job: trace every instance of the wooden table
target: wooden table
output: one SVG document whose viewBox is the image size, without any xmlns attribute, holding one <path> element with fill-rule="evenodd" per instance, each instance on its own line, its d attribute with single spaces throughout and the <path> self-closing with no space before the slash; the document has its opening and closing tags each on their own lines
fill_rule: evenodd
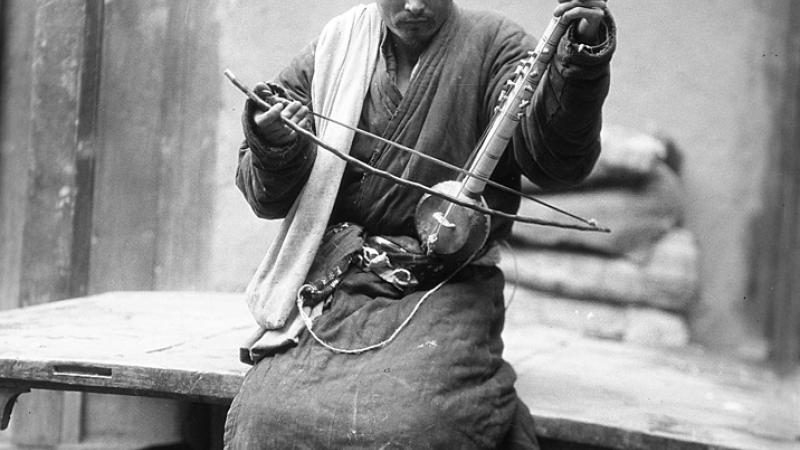
<svg viewBox="0 0 800 450">
<path fill-rule="evenodd" d="M 505 333 L 506 355 L 518 372 L 517 390 L 537 420 L 537 434 L 546 440 L 620 449 L 725 449 L 800 449 L 800 377 L 780 377 L 766 369 L 707 355 L 698 350 L 667 351 L 583 338 L 566 331 L 531 326 L 529 313 L 521 302 L 511 306 Z M 38 388 L 151 396 L 224 404 L 233 398 L 248 367 L 238 362 L 237 349 L 254 327 L 239 294 L 162 292 L 117 292 L 0 313 L 0 408 L 4 407 L 3 425 L 7 424 L 16 395 Z"/>
</svg>

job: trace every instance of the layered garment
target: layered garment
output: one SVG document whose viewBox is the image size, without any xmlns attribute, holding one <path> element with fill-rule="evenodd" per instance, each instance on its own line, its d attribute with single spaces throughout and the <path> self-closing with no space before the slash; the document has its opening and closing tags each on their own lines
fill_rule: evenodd
<svg viewBox="0 0 800 450">
<path fill-rule="evenodd" d="M 531 419 L 514 392 L 514 370 L 502 359 L 503 275 L 495 266 L 469 266 L 432 295 L 391 343 L 380 349 L 355 355 L 332 353 L 303 332 L 296 347 L 255 363 L 233 403 L 226 424 L 227 448 L 495 448 L 506 445 L 535 448 Z M 504 83 L 536 41 L 510 21 L 490 13 L 475 13 L 456 8 L 421 56 L 407 91 L 401 94 L 394 82 L 394 59 L 387 30 L 383 29 L 380 59 L 376 65 L 360 112 L 359 127 L 463 167 L 488 122 Z M 600 110 L 608 89 L 608 63 L 614 46 L 613 23 L 607 22 L 607 42 L 588 53 L 567 37 L 559 44 L 558 54 L 492 178 L 516 189 L 523 174 L 544 187 L 573 184 L 587 175 L 599 154 Z M 341 348 L 361 348 L 386 339 L 405 321 L 429 286 L 403 293 L 373 273 L 352 265 L 344 274 L 313 329 L 327 342 Z M 269 218 L 285 217 L 308 178 L 318 151 L 302 138 L 287 148 L 272 148 L 260 139 L 250 119 L 253 105 L 247 104 L 244 122 L 246 141 L 241 150 L 237 184 L 258 216 Z M 414 236 L 414 209 L 422 194 L 349 166 L 344 172 L 329 223 L 350 222 L 359 224 L 367 235 Z M 456 177 L 445 169 L 362 136 L 356 136 L 349 153 L 375 167 L 429 185 Z M 312 43 L 275 81 L 296 98 L 311 105 L 316 46 Z M 489 188 L 485 196 L 490 206 L 512 213 L 518 208 L 518 198 Z M 506 238 L 512 224 L 495 219 L 489 240 Z"/>
</svg>

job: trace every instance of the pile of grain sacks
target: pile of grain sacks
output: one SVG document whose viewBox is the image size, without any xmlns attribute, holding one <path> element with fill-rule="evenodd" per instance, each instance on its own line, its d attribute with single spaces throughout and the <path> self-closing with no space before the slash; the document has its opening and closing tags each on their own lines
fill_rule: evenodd
<svg viewBox="0 0 800 450">
<path fill-rule="evenodd" d="M 694 235 L 683 226 L 685 194 L 680 178 L 680 154 L 667 140 L 621 127 L 605 127 L 602 134 L 603 153 L 592 175 L 576 189 L 559 192 L 544 192 L 530 184 L 522 186 L 524 190 L 551 204 L 584 217 L 596 219 L 599 224 L 613 230 L 609 234 L 516 224 L 501 264 L 507 278 L 506 299 L 515 304 L 509 311 L 508 320 L 523 320 L 543 326 L 568 328 L 585 335 L 655 346 L 684 346 L 690 341 L 686 318 L 699 292 L 698 250 Z M 569 219 L 524 199 L 519 213 L 561 222 Z"/>
</svg>

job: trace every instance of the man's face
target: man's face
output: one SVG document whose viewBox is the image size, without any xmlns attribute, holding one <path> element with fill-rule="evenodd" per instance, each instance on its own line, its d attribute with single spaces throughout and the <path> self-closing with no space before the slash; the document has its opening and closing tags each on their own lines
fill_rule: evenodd
<svg viewBox="0 0 800 450">
<path fill-rule="evenodd" d="M 417 47 L 427 45 L 449 15 L 453 5 L 453 0 L 377 0 L 377 6 L 384 21 L 392 33 L 400 39 L 403 43 L 412 47 Z"/>
</svg>

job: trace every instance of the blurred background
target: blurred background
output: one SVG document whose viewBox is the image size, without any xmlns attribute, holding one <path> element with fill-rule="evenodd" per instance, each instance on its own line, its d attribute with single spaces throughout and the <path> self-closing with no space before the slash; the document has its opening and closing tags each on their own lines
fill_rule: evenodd
<svg viewBox="0 0 800 450">
<path fill-rule="evenodd" d="M 239 123 L 244 98 L 221 74 L 228 67 L 247 85 L 272 78 L 334 16 L 360 1 L 291 2 L 271 0 L 58 0 L 54 1 L 0 0 L 0 309 L 10 309 L 115 290 L 243 290 L 279 225 L 256 219 L 233 184 L 241 131 Z M 529 301 L 543 324 L 639 345 L 694 346 L 752 361 L 789 366 L 800 360 L 800 287 L 798 283 L 800 140 L 796 126 L 800 109 L 800 37 L 797 31 L 800 9 L 792 0 L 735 0 L 679 1 L 631 0 L 609 3 L 618 25 L 618 49 L 612 63 L 612 87 L 605 109 L 604 143 L 609 150 L 592 181 L 576 191 L 546 194 L 554 201 L 610 225 L 621 233 L 604 241 L 564 236 L 517 225 L 506 269 L 514 275 L 514 302 Z M 172 401 L 97 395 L 40 393 L 20 400 L 17 411 L 49 409 L 43 417 L 0 434 L 0 448 L 135 448 L 172 442 L 186 419 L 186 406 Z M 544 30 L 555 0 L 458 0 L 462 7 L 494 10 L 514 19 L 535 35 Z M 51 405 L 79 405 L 81 420 L 60 420 L 68 411 Z"/>
</svg>

